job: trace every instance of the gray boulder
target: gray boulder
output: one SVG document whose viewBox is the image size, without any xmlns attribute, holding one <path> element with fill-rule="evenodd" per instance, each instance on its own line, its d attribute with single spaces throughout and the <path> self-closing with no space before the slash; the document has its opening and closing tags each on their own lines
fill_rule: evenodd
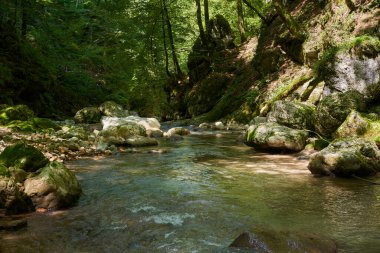
<svg viewBox="0 0 380 253">
<path fill-rule="evenodd" d="M 134 137 L 127 138 L 123 144 L 124 146 L 133 147 L 141 147 L 156 146 L 158 145 L 158 141 L 156 139 L 142 136 L 132 136 Z"/>
<path fill-rule="evenodd" d="M 166 134 L 167 137 L 169 137 L 173 135 L 176 135 L 185 136 L 190 134 L 190 131 L 188 129 L 181 127 L 176 127 L 169 129 Z"/>
<path fill-rule="evenodd" d="M 6 176 L 0 176 L 0 209 L 5 209 L 6 214 L 15 214 L 22 213 L 34 210 L 33 204 L 29 197 L 24 194 L 20 188 L 20 185 L 15 182 L 12 177 Z"/>
<path fill-rule="evenodd" d="M 76 113 L 74 117 L 74 121 L 77 123 L 90 123 L 88 124 L 95 123 L 99 123 L 101 118 L 101 113 L 98 108 L 94 107 L 87 107 L 80 110 Z"/>
<path fill-rule="evenodd" d="M 109 145 L 125 145 L 127 139 L 136 136 L 146 136 L 146 129 L 142 126 L 138 124 L 133 122 L 130 122 L 123 125 L 115 126 L 111 126 L 106 129 L 99 132 L 99 142 L 108 144 Z"/>
<path fill-rule="evenodd" d="M 295 152 L 303 150 L 306 144 L 306 141 L 309 135 L 307 131 L 301 130 L 297 130 L 289 128 L 285 126 L 280 125 L 276 123 L 260 123 L 262 124 L 253 125 L 249 127 L 246 133 L 245 142 L 246 145 L 254 147 L 258 149 L 268 150 L 273 151 L 288 151 Z"/>
<path fill-rule="evenodd" d="M 74 205 L 80 196 L 82 192 L 80 185 L 74 173 L 69 170 L 62 163 L 52 162 L 40 170 L 37 176 L 27 179 L 24 183 L 25 190 L 24 191 L 32 200 L 35 207 L 55 210 L 56 209 L 69 207 Z"/>
<path fill-rule="evenodd" d="M 356 91 L 350 91 L 343 93 L 336 93 L 328 96 L 322 99 L 318 105 L 316 111 L 316 128 L 317 132 L 324 136 L 331 136 L 337 129 L 345 120 L 352 110 L 363 111 L 366 109 L 366 101 L 363 95 Z"/>
<path fill-rule="evenodd" d="M 313 130 L 315 121 L 315 106 L 297 102 L 284 101 L 276 101 L 273 106 L 272 109 L 268 115 L 268 122 L 276 122 L 282 125 L 297 129 L 304 129 Z"/>
<path fill-rule="evenodd" d="M 379 49 L 368 50 L 366 47 L 364 53 L 361 49 L 366 46 L 364 45 L 349 51 L 338 52 L 332 60 L 324 67 L 325 69 L 323 78 L 324 78 L 326 85 L 324 89 L 324 94 L 327 95 L 333 93 L 354 90 L 369 98 L 375 98 L 380 95 L 380 55 L 378 51 Z"/>
<path fill-rule="evenodd" d="M 308 168 L 313 174 L 320 175 L 331 175 L 340 177 L 365 176 L 373 175 L 380 171 L 380 152 L 374 141 L 369 141 L 357 138 L 337 140 L 332 143 L 326 148 L 312 156 L 309 163 Z"/>
</svg>

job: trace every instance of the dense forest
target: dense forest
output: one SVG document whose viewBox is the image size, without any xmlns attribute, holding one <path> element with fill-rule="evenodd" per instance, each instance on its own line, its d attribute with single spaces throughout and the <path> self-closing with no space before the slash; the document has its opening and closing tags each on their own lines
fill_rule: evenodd
<svg viewBox="0 0 380 253">
<path fill-rule="evenodd" d="M 70 115 L 78 109 L 87 105 L 95 105 L 107 100 L 113 100 L 126 106 L 160 116 L 165 111 L 173 110 L 168 103 L 168 86 L 173 82 L 186 79 L 188 56 L 196 39 L 199 35 L 199 28 L 207 32 L 210 20 L 216 15 L 223 15 L 230 23 L 235 37 L 234 43 L 238 44 L 248 36 L 258 35 L 261 22 L 253 10 L 243 5 L 242 1 L 211 1 L 204 14 L 199 1 L 105 1 L 101 0 L 97 1 L 7 1 L 1 1 L 1 68 L 1 102 L 11 104 L 26 103 L 41 114 L 48 115 L 63 113 Z M 269 8 L 261 1 L 255 1 L 255 10 L 262 12 Z"/>
<path fill-rule="evenodd" d="M 380 0 L 47 0 L 0 0 L 0 252 L 259 252 L 374 253 L 379 251 L 380 183 Z"/>
</svg>

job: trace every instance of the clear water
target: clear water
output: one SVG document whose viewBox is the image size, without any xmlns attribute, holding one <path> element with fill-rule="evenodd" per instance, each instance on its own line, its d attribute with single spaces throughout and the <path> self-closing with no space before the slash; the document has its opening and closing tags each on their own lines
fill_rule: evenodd
<svg viewBox="0 0 380 253">
<path fill-rule="evenodd" d="M 168 153 L 152 153 L 145 149 L 100 160 L 81 160 L 70 163 L 69 167 L 74 169 L 83 187 L 84 193 L 77 206 L 69 210 L 45 214 L 33 214 L 28 217 L 28 227 L 15 232 L 0 232 L 0 252 L 164 252 L 238 252 L 227 248 L 229 244 L 242 232 L 257 226 L 283 230 L 313 232 L 320 233 L 337 241 L 340 252 L 380 252 L 380 186 L 372 185 L 360 181 L 325 178 L 313 178 L 306 167 L 308 162 L 289 155 L 272 155 L 256 153 L 250 148 L 243 145 L 236 134 L 211 133 L 200 135 L 193 135 L 178 143 L 162 142 L 159 148 Z"/>
</svg>

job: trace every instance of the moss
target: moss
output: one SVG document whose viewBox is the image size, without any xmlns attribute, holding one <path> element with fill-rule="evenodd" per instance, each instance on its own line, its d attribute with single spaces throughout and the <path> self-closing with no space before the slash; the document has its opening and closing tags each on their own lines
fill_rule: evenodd
<svg viewBox="0 0 380 253">
<path fill-rule="evenodd" d="M 31 146 L 21 142 L 14 145 L 7 147 L 0 155 L 0 163 L 7 167 L 13 167 L 24 170 L 28 172 L 32 172 L 46 165 L 48 161 L 42 153 L 37 149 Z"/>
<path fill-rule="evenodd" d="M 28 132 L 33 133 L 31 132 L 36 132 L 37 130 L 33 122 L 31 121 L 25 121 L 15 120 L 10 122 L 6 125 L 9 129 L 10 128 L 13 130 L 23 132 Z"/>
<path fill-rule="evenodd" d="M 32 121 L 33 125 L 38 129 L 47 129 L 60 130 L 61 128 L 60 126 L 51 120 L 50 119 L 42 118 L 33 118 Z"/>
<path fill-rule="evenodd" d="M 15 106 L 10 106 L 6 107 L 1 110 L 0 111 L 0 123 L 5 124 L 9 123 L 10 121 L 17 120 L 25 121 L 30 119 L 34 117 L 34 112 L 25 105 L 17 105 Z"/>
<path fill-rule="evenodd" d="M 0 176 L 4 177 L 8 177 L 10 176 L 10 172 L 7 167 L 6 167 L 2 164 L 0 164 Z"/>
</svg>

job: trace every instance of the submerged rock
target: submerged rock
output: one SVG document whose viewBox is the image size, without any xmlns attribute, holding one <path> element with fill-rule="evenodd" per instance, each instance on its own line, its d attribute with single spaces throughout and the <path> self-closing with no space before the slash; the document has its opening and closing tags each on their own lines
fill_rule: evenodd
<svg viewBox="0 0 380 253">
<path fill-rule="evenodd" d="M 284 101 L 276 101 L 273 106 L 272 110 L 268 113 L 268 122 L 275 122 L 282 125 L 292 128 L 299 129 L 304 129 L 313 130 L 315 121 L 315 106 L 297 102 Z"/>
<path fill-rule="evenodd" d="M 316 128 L 318 132 L 322 135 L 327 136 L 331 136 L 337 129 L 345 120 L 352 110 L 363 111 L 366 109 L 366 100 L 363 95 L 356 91 L 349 91 L 344 93 L 336 93 L 326 97 L 321 100 L 317 107 L 316 114 Z"/>
<path fill-rule="evenodd" d="M 33 203 L 36 208 L 55 209 L 70 207 L 76 203 L 82 192 L 81 188 L 75 174 L 68 169 L 61 163 L 55 162 L 51 162 L 46 166 L 39 170 L 39 174 L 26 180 L 24 184 L 26 194 L 32 199 Z"/>
<path fill-rule="evenodd" d="M 307 131 L 299 130 L 292 129 L 285 126 L 280 125 L 276 123 L 260 123 L 262 124 L 253 125 L 249 127 L 246 133 L 245 142 L 246 145 L 254 147 L 258 149 L 262 149 L 272 151 L 290 151 L 294 152 L 301 151 L 305 147 L 308 136 L 309 135 Z"/>
<path fill-rule="evenodd" d="M 33 172 L 46 165 L 48 161 L 42 152 L 32 146 L 28 145 L 24 143 L 18 143 L 8 147 L 0 154 L 0 162 L 7 167 L 14 167 L 18 169 L 21 169 L 28 172 Z"/>
<path fill-rule="evenodd" d="M 80 110 L 75 114 L 74 119 L 76 123 L 96 123 L 100 122 L 101 117 L 101 113 L 98 108 L 94 107 L 87 107 Z"/>
<path fill-rule="evenodd" d="M 302 252 L 325 253 L 337 253 L 337 245 L 333 240 L 314 233 L 307 233 L 283 231 L 256 229 L 256 232 L 244 232 L 228 247 L 239 248 L 248 248 L 254 250 L 253 252 L 267 253 L 276 252 Z"/>
<path fill-rule="evenodd" d="M 312 156 L 309 163 L 308 168 L 313 174 L 322 175 L 330 175 L 342 177 L 361 176 L 366 176 L 373 175 L 380 171 L 380 152 L 374 141 L 368 141 L 363 139 L 355 138 L 353 139 L 337 140 L 333 142 L 326 148 Z"/>
<path fill-rule="evenodd" d="M 176 135 L 185 136 L 190 134 L 190 131 L 188 129 L 181 127 L 177 127 L 169 129 L 167 133 L 166 134 L 167 137 L 169 137 L 173 135 Z"/>
<path fill-rule="evenodd" d="M 22 218 L 14 219 L 10 217 L 4 218 L 0 218 L 0 230 L 17 230 L 23 228 L 27 226 L 27 220 L 24 218 Z"/>
</svg>

